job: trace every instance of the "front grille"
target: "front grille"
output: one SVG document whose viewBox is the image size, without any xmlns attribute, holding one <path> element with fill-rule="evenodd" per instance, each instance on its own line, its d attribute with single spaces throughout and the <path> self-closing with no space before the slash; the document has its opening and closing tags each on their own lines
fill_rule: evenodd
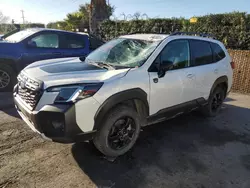
<svg viewBox="0 0 250 188">
<path fill-rule="evenodd" d="M 36 106 L 40 99 L 42 95 L 42 83 L 41 83 L 30 78 L 21 73 L 18 77 L 18 84 L 17 93 L 22 100 L 29 106 L 32 111 Z"/>
</svg>

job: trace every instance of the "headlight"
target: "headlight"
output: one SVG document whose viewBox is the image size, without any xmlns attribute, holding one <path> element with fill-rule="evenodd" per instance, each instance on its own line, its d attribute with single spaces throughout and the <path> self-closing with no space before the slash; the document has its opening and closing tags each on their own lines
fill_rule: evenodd
<svg viewBox="0 0 250 188">
<path fill-rule="evenodd" d="M 86 98 L 92 96 L 100 89 L 103 84 L 104 83 L 97 83 L 95 84 L 88 84 L 70 85 L 64 86 L 52 87 L 47 89 L 47 92 L 59 92 L 55 100 L 55 103 L 75 102 L 78 100 Z"/>
</svg>

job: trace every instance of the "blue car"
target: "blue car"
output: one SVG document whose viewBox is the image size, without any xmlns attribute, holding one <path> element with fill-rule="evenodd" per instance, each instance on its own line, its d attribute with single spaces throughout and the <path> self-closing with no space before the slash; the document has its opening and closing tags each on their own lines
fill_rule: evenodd
<svg viewBox="0 0 250 188">
<path fill-rule="evenodd" d="M 0 91 L 8 91 L 12 90 L 13 86 L 16 82 L 16 78 L 18 73 L 25 67 L 30 64 L 36 61 L 56 58 L 75 57 L 79 57 L 86 56 L 93 50 L 99 46 L 103 44 L 103 42 L 85 33 L 76 33 L 59 30 L 40 28 L 33 28 L 20 31 L 0 40 Z"/>
</svg>

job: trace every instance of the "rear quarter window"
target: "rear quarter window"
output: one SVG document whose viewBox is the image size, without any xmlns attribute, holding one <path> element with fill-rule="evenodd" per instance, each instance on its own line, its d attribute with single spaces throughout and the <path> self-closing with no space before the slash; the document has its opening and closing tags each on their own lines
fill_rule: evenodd
<svg viewBox="0 0 250 188">
<path fill-rule="evenodd" d="M 213 51 L 214 61 L 217 62 L 225 58 L 226 56 L 226 55 L 224 51 L 220 46 L 221 45 L 219 45 L 215 43 L 211 43 L 211 46 Z"/>
</svg>

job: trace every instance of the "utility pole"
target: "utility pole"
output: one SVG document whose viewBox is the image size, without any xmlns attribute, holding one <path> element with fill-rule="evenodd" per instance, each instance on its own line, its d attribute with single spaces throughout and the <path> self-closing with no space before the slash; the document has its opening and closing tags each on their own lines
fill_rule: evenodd
<svg viewBox="0 0 250 188">
<path fill-rule="evenodd" d="M 24 12 L 25 11 L 21 10 L 23 22 L 24 25 L 25 23 L 25 21 Z"/>
</svg>

